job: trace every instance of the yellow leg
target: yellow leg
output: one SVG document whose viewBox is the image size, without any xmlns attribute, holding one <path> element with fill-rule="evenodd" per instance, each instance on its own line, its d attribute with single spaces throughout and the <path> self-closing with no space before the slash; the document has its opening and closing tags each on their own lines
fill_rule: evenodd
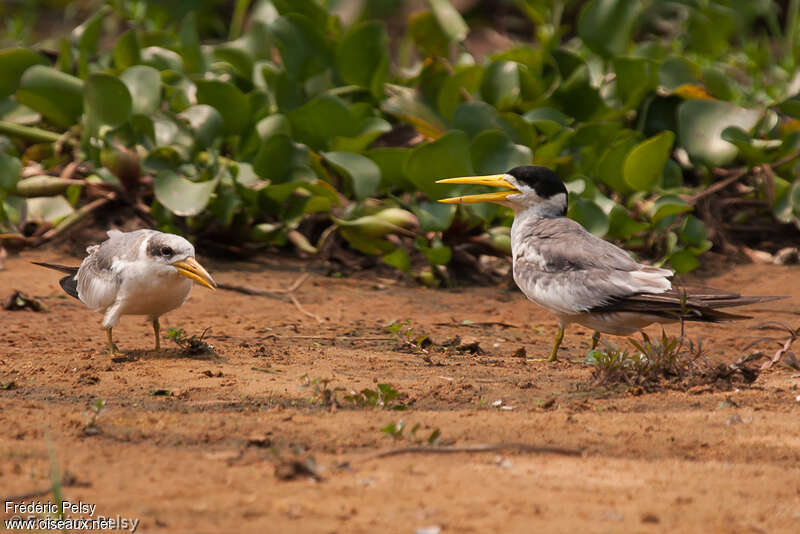
<svg viewBox="0 0 800 534">
<path fill-rule="evenodd" d="M 115 344 L 114 344 L 112 336 L 112 328 L 106 328 L 107 333 L 107 337 L 109 349 L 109 354 L 113 357 L 121 353 Z"/>
<path fill-rule="evenodd" d="M 595 331 L 592 337 L 592 342 L 590 351 L 591 350 L 595 350 L 599 342 L 601 335 L 600 331 Z"/>
<path fill-rule="evenodd" d="M 155 336 L 155 351 L 161 351 L 160 340 L 160 325 L 158 316 L 152 319 L 152 323 Z"/>
<path fill-rule="evenodd" d="M 564 334 L 564 327 L 559 324 L 558 329 L 555 336 L 554 343 L 550 357 L 546 359 L 532 359 L 528 361 L 542 361 L 553 362 L 558 360 L 557 355 L 560 346 L 563 340 Z"/>
<path fill-rule="evenodd" d="M 560 324 L 559 326 L 556 335 L 555 334 L 554 344 L 551 355 L 548 360 L 548 361 L 552 362 L 557 360 L 557 354 L 560 346 L 563 340 L 564 334 L 564 329 Z"/>
</svg>

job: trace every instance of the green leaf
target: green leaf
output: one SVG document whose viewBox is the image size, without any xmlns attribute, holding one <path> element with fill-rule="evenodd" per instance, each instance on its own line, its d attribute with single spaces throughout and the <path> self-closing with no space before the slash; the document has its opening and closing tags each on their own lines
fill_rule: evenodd
<svg viewBox="0 0 800 534">
<path fill-rule="evenodd" d="M 183 60 L 183 65 L 187 73 L 200 73 L 206 71 L 205 59 L 201 50 L 196 20 L 196 13 L 193 11 L 187 14 L 181 22 L 179 34 L 180 47 L 179 52 Z"/>
<path fill-rule="evenodd" d="M 730 126 L 736 126 L 747 131 L 755 126 L 762 114 L 760 111 L 741 108 L 727 102 L 700 99 L 684 101 L 678 108 L 678 119 L 680 143 L 687 151 L 692 159 L 713 166 L 723 166 L 729 164 L 736 158 L 738 151 L 736 146 L 722 139 L 721 135 L 724 130 Z"/>
<path fill-rule="evenodd" d="M 637 57 L 615 57 L 613 62 L 616 79 L 617 94 L 623 104 L 630 108 L 636 108 L 648 92 L 655 90 L 658 84 L 658 68 L 656 62 L 649 59 Z"/>
<path fill-rule="evenodd" d="M 357 133 L 357 125 L 349 109 L 341 99 L 330 95 L 322 95 L 291 111 L 287 115 L 297 140 L 307 144 L 313 148 L 318 149 L 327 147 L 331 139 L 337 136 L 351 137 Z"/>
<path fill-rule="evenodd" d="M 196 183 L 179 176 L 175 172 L 168 170 L 162 170 L 155 176 L 154 193 L 157 200 L 174 214 L 181 216 L 192 216 L 200 214 L 208 205 L 217 186 L 217 179 Z"/>
<path fill-rule="evenodd" d="M 569 205 L 568 216 L 578 222 L 590 232 L 601 237 L 607 234 L 609 229 L 609 218 L 603 210 L 595 203 L 587 199 L 578 197 Z"/>
<path fill-rule="evenodd" d="M 457 10 L 452 5 L 449 0 L 428 0 L 437 22 L 444 32 L 452 41 L 461 42 L 466 38 L 469 28 Z"/>
<path fill-rule="evenodd" d="M 66 128 L 76 124 L 83 111 L 83 95 L 84 83 L 79 79 L 47 66 L 35 65 L 26 70 L 21 79 L 19 88 L 16 94 L 16 98 L 18 102 L 38 112 L 54 125 Z"/>
<path fill-rule="evenodd" d="M 198 80 L 196 84 L 197 88 L 197 102 L 214 107 L 222 115 L 224 134 L 240 134 L 251 121 L 251 113 L 249 100 L 239 88 L 230 83 L 217 80 Z"/>
<path fill-rule="evenodd" d="M 4 153 L 0 151 L 0 191 L 14 191 L 20 176 L 21 167 L 21 163 L 19 159 Z"/>
<path fill-rule="evenodd" d="M 129 29 L 120 36 L 114 46 L 112 54 L 116 68 L 120 70 L 127 69 L 139 63 L 141 59 L 140 49 L 137 35 L 135 29 Z"/>
<path fill-rule="evenodd" d="M 452 257 L 452 250 L 449 246 L 445 246 L 436 240 L 438 244 L 432 247 L 423 246 L 419 246 L 420 250 L 432 266 L 445 265 L 449 263 Z"/>
<path fill-rule="evenodd" d="M 480 175 L 502 173 L 518 166 L 532 164 L 532 151 L 527 147 L 522 145 L 514 144 L 505 133 L 497 130 L 487 130 L 476 136 L 470 147 L 474 172 Z"/>
<path fill-rule="evenodd" d="M 318 73 L 331 63 L 330 52 L 323 36 L 317 26 L 305 16 L 292 13 L 275 20 L 270 26 L 270 32 L 274 38 L 286 72 L 290 76 L 296 79 L 304 80 Z"/>
<path fill-rule="evenodd" d="M 684 243 L 695 246 L 701 245 L 707 238 L 707 230 L 705 224 L 698 218 L 692 215 L 688 215 L 685 219 L 679 234 L 679 236 Z"/>
<path fill-rule="evenodd" d="M 437 57 L 446 57 L 448 53 L 448 48 L 451 42 L 438 22 L 434 14 L 430 11 L 419 11 L 410 15 L 408 19 L 408 30 L 414 42 L 424 56 Z"/>
<path fill-rule="evenodd" d="M 340 76 L 346 83 L 375 90 L 372 94 L 378 98 L 383 94 L 383 84 L 386 80 L 389 62 L 389 55 L 388 51 L 389 41 L 388 35 L 383 24 L 378 22 L 363 22 L 354 26 L 345 34 L 336 51 L 336 67 Z"/>
<path fill-rule="evenodd" d="M 150 46 L 141 50 L 141 63 L 151 66 L 160 71 L 170 71 L 179 72 L 183 70 L 183 61 L 180 55 L 173 51 L 168 49 L 156 46 Z"/>
<path fill-rule="evenodd" d="M 625 182 L 635 191 L 650 191 L 660 182 L 665 164 L 669 156 L 675 136 L 672 131 L 665 131 L 635 146 L 627 155 L 624 162 L 623 174 Z"/>
<path fill-rule="evenodd" d="M 438 139 L 446 129 L 440 118 L 424 103 L 419 99 L 419 95 L 413 90 L 404 88 L 398 90 L 394 95 L 384 100 L 381 104 L 382 111 L 402 121 L 412 125 L 421 134 L 430 139 Z"/>
<path fill-rule="evenodd" d="M 92 56 L 97 54 L 97 49 L 103 18 L 113 10 L 108 6 L 103 6 L 96 11 L 83 23 L 72 31 L 72 38 L 76 41 L 81 54 L 87 56 Z"/>
<path fill-rule="evenodd" d="M 615 141 L 611 145 L 602 155 L 596 167 L 596 172 L 595 177 L 600 181 L 608 185 L 614 190 L 624 194 L 632 192 L 631 188 L 624 177 L 624 164 L 628 155 L 637 143 L 637 137 L 628 133 Z"/>
<path fill-rule="evenodd" d="M 137 114 L 150 114 L 158 109 L 161 101 L 161 77 L 159 72 L 154 68 L 144 65 L 136 65 L 124 71 L 119 77 L 127 87 L 132 99 L 132 113 Z"/>
<path fill-rule="evenodd" d="M 64 196 L 60 196 L 40 197 L 27 199 L 27 220 L 32 221 L 43 221 L 55 224 L 66 217 L 70 215 L 75 211 Z"/>
<path fill-rule="evenodd" d="M 377 190 L 381 180 L 380 168 L 370 159 L 358 154 L 343 152 L 328 152 L 322 154 L 325 159 L 341 172 L 349 176 L 351 180 L 352 186 L 356 199 L 361 200 L 369 196 L 374 194 Z"/>
<path fill-rule="evenodd" d="M 418 219 L 420 230 L 424 232 L 428 232 L 443 231 L 449 228 L 455 216 L 456 210 L 456 206 L 449 204 L 444 204 L 436 202 L 431 202 L 423 201 L 411 206 L 412 210 Z"/>
<path fill-rule="evenodd" d="M 692 207 L 675 195 L 663 195 L 655 201 L 650 211 L 651 219 L 654 224 L 667 217 L 691 211 Z"/>
<path fill-rule="evenodd" d="M 47 63 L 46 58 L 37 52 L 33 50 L 22 48 L 10 48 L 0 50 L 0 70 L 3 74 L 0 77 L 0 99 L 4 98 L 15 93 L 19 86 L 20 80 L 24 72 L 30 67 L 34 65 Z"/>
<path fill-rule="evenodd" d="M 100 126 L 105 125 L 112 127 L 116 127 L 126 122 L 132 114 L 133 104 L 131 95 L 126 86 L 120 79 L 108 74 L 100 73 L 93 73 L 86 79 L 84 94 L 84 107 L 86 111 L 88 127 L 93 134 L 97 132 Z"/>
<path fill-rule="evenodd" d="M 406 161 L 404 173 L 414 185 L 431 199 L 439 198 L 453 188 L 435 184 L 436 180 L 452 177 L 473 175 L 471 160 L 467 135 L 460 131 L 452 131 L 433 142 L 421 145 L 413 150 Z"/>
<path fill-rule="evenodd" d="M 410 259 L 406 250 L 401 247 L 398 247 L 392 252 L 383 256 L 381 259 L 382 262 L 399 270 L 405 272 L 409 272 L 410 268 Z"/>
<path fill-rule="evenodd" d="M 194 135 L 197 149 L 202 149 L 210 147 L 221 131 L 223 126 L 223 119 L 219 112 L 214 108 L 207 105 L 200 104 L 186 109 L 177 116 L 187 121 Z"/>
<path fill-rule="evenodd" d="M 484 76 L 481 91 L 485 101 L 500 110 L 508 109 L 514 106 L 520 98 L 520 79 L 519 64 L 512 61 L 495 61 L 489 65 Z"/>
<path fill-rule="evenodd" d="M 483 67 L 476 65 L 472 65 L 457 70 L 455 74 L 447 78 L 444 82 L 438 94 L 437 103 L 438 110 L 445 119 L 452 120 L 455 109 L 463 102 L 464 98 L 463 92 L 470 94 L 478 90 L 483 79 L 484 73 Z"/>
<path fill-rule="evenodd" d="M 570 122 L 570 118 L 560 111 L 553 108 L 544 107 L 531 110 L 524 114 L 523 118 L 529 122 L 545 135 L 551 137 L 562 129 L 568 126 Z"/>
<path fill-rule="evenodd" d="M 622 55 L 629 46 L 634 25 L 641 4 L 636 0 L 590 0 L 583 7 L 579 16 L 577 25 L 578 35 L 590 49 L 599 54 L 608 57 Z"/>
<path fill-rule="evenodd" d="M 626 209 L 619 205 L 615 205 L 609 213 L 609 227 L 608 234 L 614 237 L 623 239 L 627 239 L 636 234 L 649 228 L 648 224 L 637 221 L 631 217 Z"/>
<path fill-rule="evenodd" d="M 670 255 L 668 259 L 669 264 L 674 270 L 678 274 L 686 273 L 695 269 L 700 265 L 696 255 L 687 250 L 678 250 Z"/>
<path fill-rule="evenodd" d="M 715 66 L 708 66 L 701 69 L 704 84 L 712 96 L 720 100 L 729 101 L 734 99 L 735 95 L 729 77 L 719 68 Z"/>
<path fill-rule="evenodd" d="M 499 128 L 498 116 L 495 108 L 482 101 L 472 101 L 463 103 L 456 108 L 453 117 L 453 128 L 465 132 L 471 138 L 486 130 Z"/>
<path fill-rule="evenodd" d="M 253 163 L 254 170 L 261 178 L 268 179 L 274 184 L 285 182 L 290 179 L 290 173 L 295 168 L 307 165 L 309 156 L 307 148 L 298 146 L 287 136 L 283 134 L 275 134 L 263 141 Z"/>
<path fill-rule="evenodd" d="M 369 150 L 364 155 L 369 158 L 377 164 L 381 172 L 382 186 L 391 186 L 400 188 L 407 191 L 413 191 L 414 187 L 406 177 L 404 173 L 405 162 L 411 151 L 410 149 L 401 147 L 383 147 Z"/>
</svg>

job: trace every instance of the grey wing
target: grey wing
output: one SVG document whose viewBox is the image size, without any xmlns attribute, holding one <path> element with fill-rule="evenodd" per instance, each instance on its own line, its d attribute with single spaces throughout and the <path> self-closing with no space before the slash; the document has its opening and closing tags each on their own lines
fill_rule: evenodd
<svg viewBox="0 0 800 534">
<path fill-rule="evenodd" d="M 108 232 L 109 238 L 99 245 L 92 246 L 87 249 L 90 253 L 83 261 L 77 275 L 78 282 L 77 289 L 80 300 L 94 311 L 102 311 L 112 305 L 116 299 L 121 283 L 120 274 L 113 269 L 115 261 L 134 261 L 140 250 L 142 241 L 146 239 L 153 231 L 149 230 L 142 230 L 126 233 L 113 230 Z"/>
<path fill-rule="evenodd" d="M 554 311 L 567 314 L 578 313 L 602 306 L 617 298 L 640 293 L 660 293 L 672 287 L 668 277 L 674 274 L 669 270 L 643 265 L 635 261 L 622 249 L 589 233 L 577 222 L 564 218 L 539 220 L 522 227 L 515 253 L 514 270 L 515 280 L 529 298 Z"/>
</svg>

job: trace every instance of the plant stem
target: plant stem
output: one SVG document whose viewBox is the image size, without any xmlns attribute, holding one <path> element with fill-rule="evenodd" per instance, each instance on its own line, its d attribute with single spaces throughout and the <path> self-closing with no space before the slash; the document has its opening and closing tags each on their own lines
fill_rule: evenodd
<svg viewBox="0 0 800 534">
<path fill-rule="evenodd" d="M 796 65 L 796 59 L 794 55 L 795 42 L 799 19 L 798 15 L 800 14 L 800 0 L 790 0 L 788 6 L 786 19 L 785 42 L 785 46 L 784 55 L 790 60 L 792 65 Z"/>
<path fill-rule="evenodd" d="M 250 4 L 250 0 L 237 0 L 235 5 L 234 12 L 232 16 L 231 25 L 229 36 L 229 40 L 234 40 L 240 37 L 243 29 L 245 17 Z"/>
<path fill-rule="evenodd" d="M 61 134 L 38 128 L 25 126 L 14 123 L 4 121 L 0 121 L 0 133 L 21 137 L 32 141 L 43 142 L 56 142 L 61 138 Z"/>
</svg>

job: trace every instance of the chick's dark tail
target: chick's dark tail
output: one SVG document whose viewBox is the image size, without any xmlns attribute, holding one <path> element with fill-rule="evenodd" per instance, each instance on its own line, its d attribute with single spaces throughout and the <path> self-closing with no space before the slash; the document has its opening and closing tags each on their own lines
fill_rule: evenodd
<svg viewBox="0 0 800 534">
<path fill-rule="evenodd" d="M 79 299 L 77 288 L 77 275 L 79 268 L 75 267 L 65 266 L 41 262 L 31 262 L 37 265 L 68 274 L 68 276 L 64 277 L 59 280 L 59 284 L 66 293 L 74 298 Z"/>
</svg>

